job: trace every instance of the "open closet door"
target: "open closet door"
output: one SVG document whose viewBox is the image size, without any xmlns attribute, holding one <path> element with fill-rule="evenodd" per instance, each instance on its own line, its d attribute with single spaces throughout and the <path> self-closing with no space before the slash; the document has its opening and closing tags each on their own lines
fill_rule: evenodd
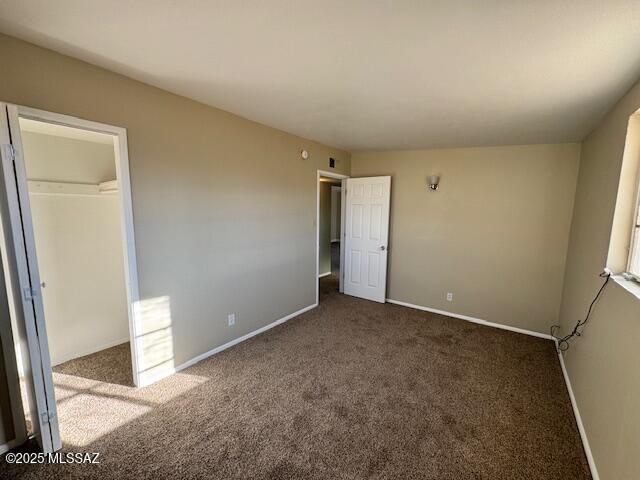
<svg viewBox="0 0 640 480">
<path fill-rule="evenodd" d="M 48 453 L 61 448 L 51 368 L 33 231 L 28 195 L 26 174 L 21 141 L 17 108 L 0 102 L 0 143 L 2 164 L 0 170 L 0 215 L 2 219 L 1 237 L 6 281 L 16 328 L 14 335 L 17 339 L 31 417 L 33 432 L 43 452 Z"/>
<path fill-rule="evenodd" d="M 386 287 L 391 176 L 381 176 L 380 177 L 350 178 L 346 180 L 346 209 L 344 259 L 345 276 L 344 281 L 344 293 L 350 295 L 383 303 L 386 301 Z"/>
</svg>

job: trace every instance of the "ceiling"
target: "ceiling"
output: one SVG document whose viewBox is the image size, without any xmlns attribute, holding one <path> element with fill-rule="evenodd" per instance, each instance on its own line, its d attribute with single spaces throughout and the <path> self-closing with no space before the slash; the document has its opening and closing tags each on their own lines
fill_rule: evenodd
<svg viewBox="0 0 640 480">
<path fill-rule="evenodd" d="M 81 0 L 0 0 L 0 31 L 104 67 L 136 79 L 286 131 L 349 150 L 400 149 L 581 141 L 595 126 L 602 116 L 640 76 L 640 6 L 639 0 L 543 0 L 529 1 L 485 0 L 397 1 L 335 0 L 208 1 L 202 0 L 110 0 L 105 2 Z"/>
</svg>

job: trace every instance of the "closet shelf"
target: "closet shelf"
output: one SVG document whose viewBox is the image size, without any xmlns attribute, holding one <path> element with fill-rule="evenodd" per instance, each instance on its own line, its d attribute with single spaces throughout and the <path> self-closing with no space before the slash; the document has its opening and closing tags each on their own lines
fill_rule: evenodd
<svg viewBox="0 0 640 480">
<path fill-rule="evenodd" d="M 118 194 L 118 189 L 117 180 L 106 181 L 98 184 L 80 183 L 58 182 L 32 180 L 28 180 L 28 188 L 30 194 L 41 195 L 101 195 Z"/>
</svg>

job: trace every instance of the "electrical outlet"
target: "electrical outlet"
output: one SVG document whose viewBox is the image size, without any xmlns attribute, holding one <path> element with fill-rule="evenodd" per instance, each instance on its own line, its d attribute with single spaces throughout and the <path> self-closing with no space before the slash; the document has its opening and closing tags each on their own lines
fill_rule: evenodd
<svg viewBox="0 0 640 480">
<path fill-rule="evenodd" d="M 228 315 L 228 326 L 232 326 L 235 325 L 236 318 L 235 313 L 232 313 Z"/>
<path fill-rule="evenodd" d="M 450 302 L 453 301 L 453 294 L 452 292 L 448 292 L 446 295 L 447 302 L 448 301 Z"/>
</svg>

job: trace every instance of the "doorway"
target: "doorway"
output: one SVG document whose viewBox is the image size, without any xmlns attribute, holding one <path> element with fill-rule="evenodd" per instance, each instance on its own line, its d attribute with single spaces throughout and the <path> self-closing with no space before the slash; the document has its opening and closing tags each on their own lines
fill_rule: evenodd
<svg viewBox="0 0 640 480">
<path fill-rule="evenodd" d="M 342 291 L 342 261 L 344 257 L 342 247 L 342 231 L 344 223 L 343 216 L 343 191 L 342 184 L 348 177 L 344 175 L 338 174 L 332 172 L 318 171 L 317 182 L 317 217 L 316 221 L 317 229 L 317 279 L 316 302 L 320 302 L 326 295 Z"/>
<path fill-rule="evenodd" d="M 135 352 L 134 305 L 138 297 L 126 136 L 124 129 L 48 112 L 13 105 L 1 104 L 0 137 L 2 141 L 2 182 L 6 192 L 1 200 L 3 267 L 10 307 L 15 356 L 21 383 L 20 398 L 12 398 L 12 408 L 19 404 L 24 413 L 24 425 L 17 425 L 23 436 L 34 436 L 44 452 L 55 451 L 61 447 L 60 427 L 69 431 L 78 426 L 64 424 L 78 414 L 72 405 L 87 382 L 95 380 L 131 386 L 138 383 Z"/>
<path fill-rule="evenodd" d="M 77 370 L 73 361 L 129 342 L 129 331 L 119 209 L 120 197 L 117 186 L 113 137 L 106 134 L 24 118 L 19 118 L 32 219 L 51 362 L 53 366 L 66 371 Z M 84 371 L 78 371 L 78 375 L 97 376 L 104 370 L 100 356 L 93 355 L 94 363 L 84 360 Z M 132 384 L 132 372 L 130 366 L 126 372 L 118 372 L 122 382 Z"/>
</svg>

